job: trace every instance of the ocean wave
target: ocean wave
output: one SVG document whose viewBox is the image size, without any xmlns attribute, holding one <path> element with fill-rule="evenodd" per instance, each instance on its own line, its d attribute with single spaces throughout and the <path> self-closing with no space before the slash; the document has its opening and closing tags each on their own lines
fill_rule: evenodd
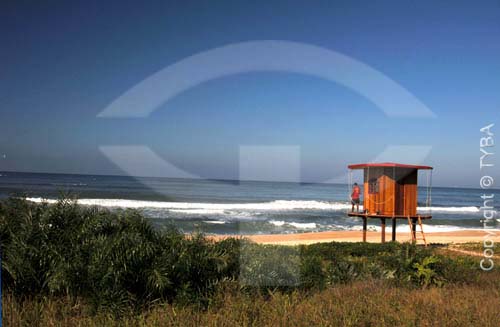
<svg viewBox="0 0 500 327">
<path fill-rule="evenodd" d="M 254 203 L 203 203 L 169 202 L 116 199 L 79 199 L 78 204 L 116 208 L 128 208 L 143 209 L 147 216 L 162 218 L 166 216 L 176 219 L 201 219 L 205 224 L 220 225 L 227 224 L 235 221 L 254 224 L 252 228 L 259 226 L 263 227 L 260 232 L 273 231 L 277 227 L 281 230 L 295 232 L 302 230 L 307 231 L 319 231 L 362 230 L 362 225 L 359 218 L 348 218 L 340 210 L 349 210 L 351 206 L 347 203 L 337 202 L 282 200 Z M 470 226 L 464 226 L 462 220 L 457 220 L 455 225 L 454 220 L 448 220 L 450 224 L 435 225 L 425 223 L 423 232 L 443 232 L 461 230 L 484 230 Z M 462 207 L 431 207 L 432 212 L 466 213 L 479 212 L 477 207 L 466 206 Z M 397 231 L 401 233 L 409 233 L 408 223 L 400 222 L 397 227 Z M 31 197 L 26 199 L 35 202 L 43 202 L 54 203 L 58 200 Z M 369 224 L 367 229 L 380 232 L 380 226 Z M 307 211 L 322 211 L 326 213 L 307 215 Z M 329 210 L 339 212 L 339 215 L 332 215 L 327 212 Z M 385 232 L 390 233 L 391 229 L 389 225 Z M 312 219 L 307 222 L 303 218 Z"/>
<path fill-rule="evenodd" d="M 190 215 L 220 215 L 225 213 L 225 211 L 221 209 L 169 209 L 170 212 L 185 214 Z"/>
<path fill-rule="evenodd" d="M 428 211 L 435 212 L 479 212 L 480 210 L 479 208 L 474 206 L 458 207 L 444 207 L 435 206 L 431 207 L 417 207 L 418 211 L 424 212 Z"/>
<path fill-rule="evenodd" d="M 277 211 L 303 209 L 320 210 L 339 210 L 351 208 L 349 204 L 340 202 L 312 201 L 286 200 L 279 200 L 268 202 L 240 203 L 201 203 L 179 202 L 146 201 L 140 200 L 112 199 L 79 199 L 78 203 L 82 205 L 93 205 L 105 207 L 136 208 L 160 208 L 172 210 L 256 210 Z M 41 202 L 45 201 L 49 203 L 54 203 L 58 200 L 38 198 L 27 198 L 27 200 L 34 202 Z"/>
<path fill-rule="evenodd" d="M 69 183 L 51 183 L 47 185 L 56 186 L 88 186 L 88 184 L 86 183 L 80 183 L 82 182 L 77 183 L 73 183 L 67 182 Z"/>
<path fill-rule="evenodd" d="M 143 208 L 158 209 L 166 209 L 173 212 L 189 214 L 235 214 L 230 210 L 271 211 L 313 210 L 337 211 L 342 210 L 349 210 L 351 207 L 350 203 L 334 201 L 330 202 L 325 201 L 305 200 L 278 200 L 267 202 L 239 203 L 207 203 L 173 202 L 152 201 L 119 199 L 79 199 L 78 203 L 82 205 L 93 205 L 105 207 L 122 208 L 132 208 L 139 209 Z M 474 206 L 454 207 L 444 207 L 435 206 L 431 207 L 418 207 L 419 212 L 479 212 L 479 208 Z M 36 198 L 32 197 L 26 199 L 33 202 L 43 202 L 54 203 L 58 200 L 50 199 Z M 359 210 L 362 210 L 362 205 Z"/>
<path fill-rule="evenodd" d="M 278 221 L 272 220 L 268 222 L 272 224 L 275 226 L 279 227 L 287 225 L 289 225 L 299 229 L 314 229 L 318 227 L 319 226 L 315 223 L 306 223 L 292 222 Z"/>
<path fill-rule="evenodd" d="M 202 221 L 205 223 L 210 224 L 223 224 L 227 223 L 225 221 L 215 220 L 210 220 L 206 221 Z"/>
</svg>

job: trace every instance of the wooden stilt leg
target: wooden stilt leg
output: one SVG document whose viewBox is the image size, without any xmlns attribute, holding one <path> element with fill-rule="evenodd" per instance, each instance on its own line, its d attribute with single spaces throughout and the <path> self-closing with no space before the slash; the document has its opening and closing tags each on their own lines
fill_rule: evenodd
<svg viewBox="0 0 500 327">
<path fill-rule="evenodd" d="M 396 220 L 394 217 L 392 220 L 392 241 L 396 241 Z"/>
<path fill-rule="evenodd" d="M 415 243 L 416 241 L 416 219 L 414 218 L 412 218 L 412 227 L 411 225 L 412 231 L 411 231 L 412 233 L 412 238 Z"/>
<path fill-rule="evenodd" d="M 367 226 L 367 218 L 365 217 L 363 217 L 363 242 L 366 242 Z"/>
<path fill-rule="evenodd" d="M 381 242 L 384 243 L 385 243 L 385 235 L 386 223 L 385 218 L 381 218 Z"/>
</svg>

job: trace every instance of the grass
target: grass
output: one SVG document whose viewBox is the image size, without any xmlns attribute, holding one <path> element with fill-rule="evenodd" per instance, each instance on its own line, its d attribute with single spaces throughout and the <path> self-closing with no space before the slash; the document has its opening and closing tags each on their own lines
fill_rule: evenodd
<svg viewBox="0 0 500 327">
<path fill-rule="evenodd" d="M 469 242 L 461 244 L 453 245 L 452 248 L 455 248 L 468 251 L 472 251 L 477 252 L 482 254 L 483 251 L 487 248 L 488 248 L 492 249 L 495 253 L 499 253 L 500 251 L 500 244 L 496 243 L 490 244 L 490 242 L 489 241 L 486 245 L 481 242 Z"/>
<path fill-rule="evenodd" d="M 379 281 L 360 281 L 352 283 L 333 286 L 312 294 L 307 294 L 297 291 L 290 293 L 275 292 L 268 296 L 239 293 L 236 288 L 224 289 L 215 296 L 217 300 L 204 311 L 191 306 L 181 306 L 162 303 L 154 306 L 138 314 L 132 311 L 125 313 L 120 320 L 108 313 L 89 314 L 82 302 L 72 303 L 62 299 L 45 299 L 38 301 L 17 302 L 11 295 L 4 298 L 5 322 L 7 326 L 165 326 L 308 326 L 316 325 L 331 326 L 498 326 L 500 299 L 499 288 L 492 288 L 468 285 L 457 285 L 440 288 L 411 289 L 398 287 Z"/>
<path fill-rule="evenodd" d="M 442 247 L 426 248 L 406 243 L 324 243 L 305 246 L 258 245 L 239 239 L 227 239 L 216 243 L 200 234 L 185 235 L 173 229 L 157 230 L 137 211 L 110 211 L 93 207 L 78 206 L 73 199 L 63 198 L 56 204 L 34 204 L 22 199 L 9 199 L 0 202 L 0 234 L 1 240 L 4 323 L 10 326 L 81 326 L 218 325 L 277 326 L 335 325 L 368 326 L 391 325 L 414 326 L 455 325 L 496 325 L 500 317 L 497 309 L 500 304 L 500 269 L 484 272 L 479 269 L 478 258 L 459 254 L 447 255 Z M 468 244 L 464 249 L 478 249 L 478 244 Z"/>
</svg>

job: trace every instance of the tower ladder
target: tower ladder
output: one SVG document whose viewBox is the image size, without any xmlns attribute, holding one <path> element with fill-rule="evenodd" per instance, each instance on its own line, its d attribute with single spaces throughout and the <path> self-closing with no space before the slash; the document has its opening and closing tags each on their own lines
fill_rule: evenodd
<svg viewBox="0 0 500 327">
<path fill-rule="evenodd" d="M 416 217 L 418 218 L 417 219 L 418 224 L 420 227 L 420 231 L 421 237 L 417 237 L 416 235 L 417 233 L 417 229 L 415 224 L 415 231 L 413 231 L 413 222 L 409 215 L 408 217 L 407 217 L 410 229 L 410 236 L 412 240 L 412 242 L 417 243 L 417 241 L 422 240 L 423 240 L 425 246 L 427 246 L 427 243 L 423 229 L 423 224 L 420 215 Z"/>
</svg>

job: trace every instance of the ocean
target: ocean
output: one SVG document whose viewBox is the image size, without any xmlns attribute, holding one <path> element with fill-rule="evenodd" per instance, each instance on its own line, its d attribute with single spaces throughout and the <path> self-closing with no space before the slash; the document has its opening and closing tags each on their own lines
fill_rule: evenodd
<svg viewBox="0 0 500 327">
<path fill-rule="evenodd" d="M 299 183 L 180 179 L 170 178 L 139 178 L 121 176 L 84 175 L 0 172 L 0 198 L 11 196 L 23 196 L 32 201 L 54 201 L 63 194 L 77 196 L 81 205 L 94 205 L 116 210 L 129 208 L 139 210 L 159 228 L 172 225 L 187 233 L 197 230 L 207 233 L 228 234 L 247 234 L 290 233 L 341 230 L 360 230 L 362 223 L 361 219 L 348 217 L 346 213 L 351 207 L 348 199 L 349 191 L 347 184 Z M 424 231 L 447 231 L 461 229 L 483 229 L 481 221 L 482 213 L 479 208 L 483 204 L 480 196 L 484 193 L 482 189 L 432 187 L 432 205 L 425 208 L 425 189 L 419 189 L 419 209 L 421 213 L 431 213 L 433 218 L 425 224 Z M 496 210 L 500 209 L 500 190 L 493 190 Z M 369 220 L 368 229 L 379 230 L 378 220 Z M 409 231 L 409 226 L 400 220 L 397 231 Z M 495 228 L 500 228 L 500 223 L 497 219 Z"/>
</svg>

